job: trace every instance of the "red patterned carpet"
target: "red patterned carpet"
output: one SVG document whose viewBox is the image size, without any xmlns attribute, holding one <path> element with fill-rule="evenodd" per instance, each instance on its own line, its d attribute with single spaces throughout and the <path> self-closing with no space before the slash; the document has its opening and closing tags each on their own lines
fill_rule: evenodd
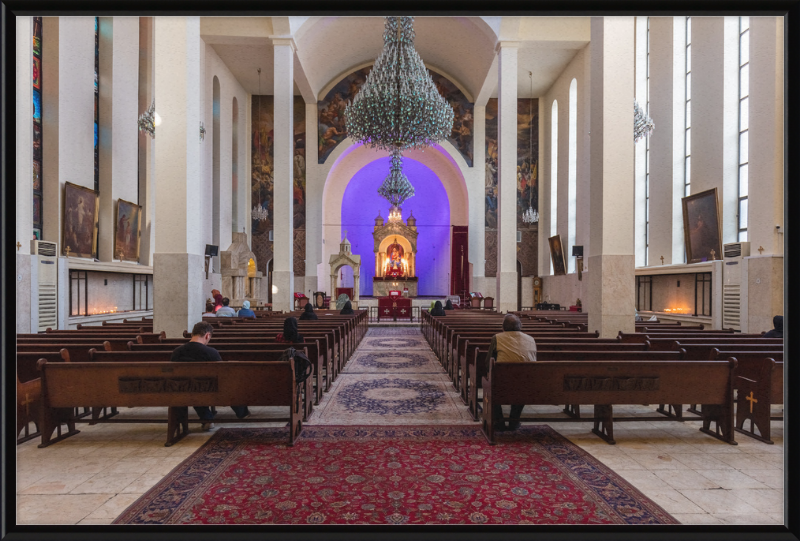
<svg viewBox="0 0 800 541">
<path fill-rule="evenodd" d="M 373 427 L 317 426 L 307 427 L 294 447 L 286 446 L 287 432 L 283 429 L 221 429 L 201 448 L 117 518 L 113 524 L 567 524 L 678 524 L 668 513 L 598 461 L 547 426 L 538 425 L 499 435 L 497 446 L 489 446 L 476 426 Z"/>
</svg>

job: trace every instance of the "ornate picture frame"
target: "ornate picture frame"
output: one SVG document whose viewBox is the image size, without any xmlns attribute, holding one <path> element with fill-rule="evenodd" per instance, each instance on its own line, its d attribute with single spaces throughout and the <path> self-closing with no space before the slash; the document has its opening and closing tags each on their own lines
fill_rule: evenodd
<svg viewBox="0 0 800 541">
<path fill-rule="evenodd" d="M 563 244 L 560 236 L 558 234 L 548 238 L 550 248 L 550 252 L 553 265 L 554 274 L 555 276 L 566 275 L 566 263 L 563 251 Z"/>
<path fill-rule="evenodd" d="M 141 206 L 125 200 L 119 199 L 117 205 L 117 211 L 115 221 L 114 252 L 114 258 L 124 261 L 133 261 L 138 262 L 140 249 Z"/>
<path fill-rule="evenodd" d="M 682 198 L 682 203 L 684 227 L 684 234 L 687 263 L 694 263 L 722 259 L 721 232 L 721 226 L 717 188 L 708 190 Z"/>
<path fill-rule="evenodd" d="M 92 189 L 66 182 L 64 195 L 62 247 L 62 255 L 89 258 L 96 258 L 96 252 L 98 229 L 99 197 L 97 193 Z"/>
</svg>

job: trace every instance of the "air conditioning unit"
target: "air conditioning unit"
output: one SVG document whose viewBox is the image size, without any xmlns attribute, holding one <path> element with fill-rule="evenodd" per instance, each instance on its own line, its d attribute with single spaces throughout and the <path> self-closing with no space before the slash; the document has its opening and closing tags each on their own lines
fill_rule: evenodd
<svg viewBox="0 0 800 541">
<path fill-rule="evenodd" d="M 37 240 L 31 240 L 31 252 L 36 256 L 35 263 L 38 269 L 37 276 L 37 283 L 31 285 L 38 289 L 38 323 L 31 326 L 38 332 L 44 331 L 48 328 L 58 328 L 58 298 L 57 293 L 58 269 L 57 244 L 52 242 Z"/>
<path fill-rule="evenodd" d="M 730 328 L 738 331 L 741 330 L 741 300 L 742 278 L 742 259 L 750 255 L 750 242 L 737 242 L 723 245 L 723 297 L 722 301 L 723 317 L 723 328 Z"/>
</svg>

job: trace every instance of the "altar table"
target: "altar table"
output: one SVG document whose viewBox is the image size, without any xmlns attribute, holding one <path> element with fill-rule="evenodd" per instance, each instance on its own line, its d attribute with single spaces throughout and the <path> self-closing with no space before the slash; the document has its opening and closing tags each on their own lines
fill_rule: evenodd
<svg viewBox="0 0 800 541">
<path fill-rule="evenodd" d="M 392 318 L 395 322 L 399 319 L 407 319 L 413 322 L 411 303 L 411 299 L 399 297 L 380 297 L 378 300 L 378 323 L 382 318 L 387 319 Z"/>
</svg>

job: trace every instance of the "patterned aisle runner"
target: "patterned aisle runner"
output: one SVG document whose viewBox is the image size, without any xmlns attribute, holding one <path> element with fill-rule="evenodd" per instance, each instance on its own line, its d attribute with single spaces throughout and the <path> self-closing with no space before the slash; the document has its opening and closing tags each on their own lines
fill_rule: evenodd
<svg viewBox="0 0 800 541">
<path fill-rule="evenodd" d="M 384 327 L 371 328 L 332 387 L 312 414 L 306 425 L 390 425 L 475 424 L 449 378 L 422 335 L 418 328 Z"/>
</svg>

